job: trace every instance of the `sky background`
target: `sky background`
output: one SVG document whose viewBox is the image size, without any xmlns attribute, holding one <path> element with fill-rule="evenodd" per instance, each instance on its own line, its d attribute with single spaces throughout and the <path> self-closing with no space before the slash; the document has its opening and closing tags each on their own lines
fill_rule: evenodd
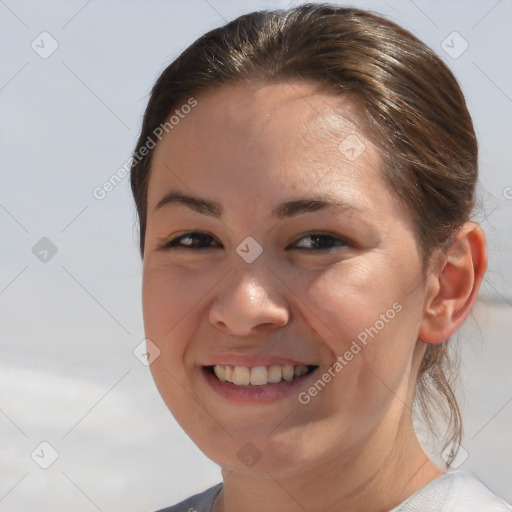
<svg viewBox="0 0 512 512">
<path fill-rule="evenodd" d="M 136 141 L 150 89 L 161 71 L 199 35 L 248 11 L 297 5 L 302 2 L 211 0 L 163 1 L 46 1 L 0 0 L 0 108 L 1 122 L 0 249 L 0 431 L 0 511 L 121 511 L 154 510 L 171 504 L 220 481 L 220 469 L 200 453 L 175 422 L 158 395 L 149 371 L 132 353 L 144 338 L 140 301 L 141 263 L 138 252 L 135 212 L 126 178 L 100 201 L 92 192 L 127 162 Z M 437 52 L 456 74 L 468 101 L 480 143 L 481 184 L 476 219 L 482 223 L 488 237 L 490 265 L 478 307 L 459 335 L 463 353 L 461 371 L 466 434 L 463 444 L 467 456 L 458 469 L 472 472 L 494 491 L 511 502 L 512 442 L 510 432 L 512 417 L 511 349 L 512 159 L 512 57 L 512 0 L 446 1 L 402 0 L 385 2 L 358 1 L 334 3 L 372 9 L 405 26 Z"/>
</svg>

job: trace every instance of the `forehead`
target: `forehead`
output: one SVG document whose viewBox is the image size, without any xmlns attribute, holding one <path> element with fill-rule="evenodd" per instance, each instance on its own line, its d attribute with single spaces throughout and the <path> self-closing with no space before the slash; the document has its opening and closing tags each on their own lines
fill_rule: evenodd
<svg viewBox="0 0 512 512">
<path fill-rule="evenodd" d="M 379 168 L 379 154 L 357 126 L 357 111 L 346 97 L 327 92 L 318 85 L 309 82 L 292 81 L 268 84 L 256 83 L 229 84 L 197 95 L 197 106 L 178 123 L 158 144 L 153 155 L 149 194 L 179 177 L 191 185 L 215 187 L 224 180 L 231 182 L 236 181 L 240 192 L 248 185 L 252 194 L 263 188 L 275 190 L 287 185 L 295 188 L 316 186 L 330 188 L 344 183 L 345 189 L 355 181 L 374 181 Z"/>
<path fill-rule="evenodd" d="M 333 121 L 338 117 L 353 122 L 356 118 L 354 106 L 347 97 L 327 91 L 324 86 L 310 82 L 294 80 L 271 83 L 247 82 L 224 85 L 201 94 L 199 101 L 202 105 L 207 107 L 207 112 L 203 109 L 196 112 L 201 116 L 214 118 L 217 123 L 221 122 L 225 128 L 241 128 L 245 130 L 250 126 L 254 132 L 259 134 L 272 129 L 291 116 L 296 122 L 288 128 L 309 129 L 309 123 Z"/>
<path fill-rule="evenodd" d="M 198 97 L 198 105 L 172 133 L 182 133 L 180 144 L 185 143 L 197 149 L 208 149 L 211 138 L 229 137 L 231 143 L 263 149 L 271 149 L 273 155 L 278 147 L 302 146 L 313 156 L 320 142 L 337 151 L 339 143 L 348 133 L 360 131 L 357 125 L 356 109 L 347 97 L 327 92 L 320 86 L 313 83 L 294 80 L 267 84 L 250 82 L 230 84 L 202 93 Z"/>
</svg>

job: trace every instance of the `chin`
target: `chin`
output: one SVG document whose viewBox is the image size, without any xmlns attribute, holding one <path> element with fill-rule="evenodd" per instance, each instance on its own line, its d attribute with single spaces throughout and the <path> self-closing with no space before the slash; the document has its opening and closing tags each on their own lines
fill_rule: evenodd
<svg viewBox="0 0 512 512">
<path fill-rule="evenodd" d="M 332 453 L 332 449 L 326 446 L 319 447 L 317 438 L 313 436 L 309 428 L 296 427 L 282 432 L 267 433 L 258 432 L 248 429 L 231 437 L 223 431 L 220 435 L 206 436 L 203 429 L 199 434 L 200 440 L 188 431 L 193 441 L 208 458 L 226 470 L 254 474 L 260 473 L 268 475 L 284 477 L 318 464 Z"/>
</svg>

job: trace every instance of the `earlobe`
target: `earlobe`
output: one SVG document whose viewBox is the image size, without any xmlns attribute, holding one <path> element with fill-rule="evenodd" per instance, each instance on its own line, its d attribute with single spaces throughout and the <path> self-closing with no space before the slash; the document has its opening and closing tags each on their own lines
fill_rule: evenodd
<svg viewBox="0 0 512 512">
<path fill-rule="evenodd" d="M 426 297 L 423 316 L 418 337 L 420 341 L 427 343 L 439 343 L 449 338 L 462 324 L 469 314 L 476 300 L 487 265 L 487 254 L 484 233 L 478 224 L 471 222 L 466 222 L 459 230 L 453 241 L 447 249 L 440 250 L 433 254 L 431 258 L 430 272 L 426 280 Z"/>
</svg>

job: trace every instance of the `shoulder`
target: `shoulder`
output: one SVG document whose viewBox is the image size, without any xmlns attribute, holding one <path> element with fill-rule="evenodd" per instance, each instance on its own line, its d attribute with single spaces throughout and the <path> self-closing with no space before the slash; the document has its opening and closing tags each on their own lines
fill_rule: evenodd
<svg viewBox="0 0 512 512">
<path fill-rule="evenodd" d="M 467 473 L 460 471 L 456 471 L 447 474 L 424 487 L 390 512 L 466 512 L 480 510 L 490 512 L 511 512 L 512 508 L 504 501 L 498 497 L 479 480 Z"/>
<path fill-rule="evenodd" d="M 214 501 L 222 488 L 222 483 L 220 483 L 198 494 L 192 496 L 179 503 L 167 508 L 159 510 L 158 512 L 210 512 Z"/>
</svg>

